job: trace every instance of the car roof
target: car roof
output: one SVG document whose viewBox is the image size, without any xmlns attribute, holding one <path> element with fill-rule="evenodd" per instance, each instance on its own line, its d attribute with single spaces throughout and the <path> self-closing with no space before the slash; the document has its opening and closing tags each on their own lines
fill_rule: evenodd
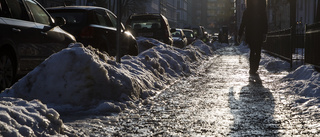
<svg viewBox="0 0 320 137">
<path fill-rule="evenodd" d="M 138 17 L 136 18 L 143 17 L 147 17 L 145 16 L 154 17 L 165 17 L 161 14 L 155 13 L 135 13 L 131 15 L 130 18 L 133 18 Z"/>
<path fill-rule="evenodd" d="M 57 7 L 50 7 L 45 9 L 50 10 L 95 10 L 99 9 L 102 10 L 106 10 L 110 12 L 111 12 L 111 11 L 107 9 L 102 7 L 92 6 L 61 6 Z"/>
<path fill-rule="evenodd" d="M 193 30 L 191 29 L 181 29 L 184 31 L 189 31 L 193 32 Z"/>
</svg>

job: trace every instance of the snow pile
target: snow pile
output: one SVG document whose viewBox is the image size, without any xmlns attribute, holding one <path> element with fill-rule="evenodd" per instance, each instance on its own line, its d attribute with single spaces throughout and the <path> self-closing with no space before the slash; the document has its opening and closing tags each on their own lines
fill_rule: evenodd
<svg viewBox="0 0 320 137">
<path fill-rule="evenodd" d="M 61 119 L 59 117 L 61 116 L 53 109 L 48 109 L 46 105 L 42 104 L 39 100 L 34 100 L 29 102 L 21 99 L 6 97 L 0 97 L 0 135 L 5 136 L 25 136 L 29 137 L 34 136 L 48 136 L 60 134 L 64 132 L 64 127 Z"/>
<path fill-rule="evenodd" d="M 308 65 L 304 65 L 302 66 L 301 66 L 284 78 L 283 80 L 288 81 L 288 84 L 290 88 L 293 92 L 302 96 L 309 97 L 320 97 L 320 73 L 315 70 L 314 66 Z"/>
<path fill-rule="evenodd" d="M 81 44 L 77 43 L 72 45 L 58 53 L 51 56 L 18 82 L 4 92 L 1 96 L 11 96 L 21 98 L 28 100 L 37 99 L 47 104 L 59 104 L 63 105 L 68 104 L 75 106 L 87 106 L 99 104 L 103 100 L 119 100 L 117 101 L 133 100 L 153 94 L 152 90 L 159 90 L 163 89 L 169 84 L 178 79 L 179 77 L 189 75 L 196 66 L 193 62 L 203 59 L 208 55 L 213 54 L 209 46 L 199 41 L 193 45 L 189 45 L 186 49 L 180 49 L 170 46 L 164 44 L 152 39 L 141 38 L 139 42 L 143 41 L 155 46 L 141 53 L 136 57 L 128 56 L 123 57 L 121 63 L 116 62 L 106 55 L 92 48 L 86 48 Z"/>
<path fill-rule="evenodd" d="M 231 46 L 229 44 L 225 43 L 221 43 L 217 41 L 214 41 L 213 44 L 216 49 L 219 49 L 224 47 Z"/>
<path fill-rule="evenodd" d="M 286 71 L 290 70 L 290 63 L 279 58 L 276 58 L 266 54 L 261 54 L 261 58 L 260 65 L 263 65 L 265 69 L 266 68 L 268 71 L 275 72 L 279 72 Z"/>
<path fill-rule="evenodd" d="M 121 63 L 117 63 L 113 58 L 106 55 L 91 47 L 85 48 L 81 43 L 72 44 L 67 48 L 53 55 L 16 83 L 9 89 L 0 94 L 0 135 L 7 136 L 48 136 L 60 134 L 71 135 L 73 131 L 64 126 L 59 114 L 56 110 L 63 113 L 76 112 L 72 114 L 91 114 L 109 112 L 118 112 L 128 107 L 135 107 L 135 105 L 131 100 L 135 100 L 153 95 L 157 91 L 165 88 L 181 77 L 190 75 L 197 66 L 197 62 L 205 58 L 214 52 L 209 46 L 199 41 L 192 45 L 187 46 L 185 49 L 181 49 L 166 45 L 153 39 L 139 38 L 140 53 L 137 57 L 127 56 L 122 57 Z M 53 108 L 48 109 L 47 105 Z"/>
</svg>

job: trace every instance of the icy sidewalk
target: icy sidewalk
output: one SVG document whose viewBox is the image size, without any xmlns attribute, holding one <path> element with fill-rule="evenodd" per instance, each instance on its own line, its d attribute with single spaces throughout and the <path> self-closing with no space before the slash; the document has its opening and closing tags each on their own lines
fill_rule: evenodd
<svg viewBox="0 0 320 137">
<path fill-rule="evenodd" d="M 86 118 L 70 119 L 66 118 L 65 124 L 74 128 L 77 135 L 92 136 L 163 136 L 266 136 L 318 136 L 320 131 L 318 122 L 312 120 L 311 116 L 296 109 L 292 109 L 292 104 L 297 96 L 283 93 L 286 92 L 279 89 L 286 86 L 278 81 L 288 73 L 273 73 L 268 71 L 264 68 L 260 68 L 259 75 L 262 84 L 249 82 L 247 56 L 242 53 L 235 47 L 226 47 L 218 50 L 215 55 L 201 65 L 195 75 L 182 79 L 158 95 L 143 101 L 135 108 L 127 109 L 115 116 L 97 116 Z"/>
</svg>

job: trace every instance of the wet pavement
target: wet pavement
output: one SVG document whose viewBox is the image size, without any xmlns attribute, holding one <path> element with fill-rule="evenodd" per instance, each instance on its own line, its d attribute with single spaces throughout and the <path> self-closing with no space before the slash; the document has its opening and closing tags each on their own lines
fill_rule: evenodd
<svg viewBox="0 0 320 137">
<path fill-rule="evenodd" d="M 182 79 L 170 87 L 159 94 L 143 101 L 135 108 L 130 108 L 113 116 L 90 116 L 86 118 L 80 118 L 71 120 L 65 117 L 65 124 L 73 128 L 77 135 L 84 136 L 320 136 L 319 118 L 315 118 L 298 110 L 292 108 L 293 101 L 296 97 L 281 90 L 285 85 L 277 81 L 287 74 L 285 73 L 275 73 L 269 72 L 263 68 L 259 68 L 259 75 L 250 77 L 248 73 L 248 64 L 247 57 L 243 55 L 234 47 L 228 47 L 217 50 L 217 53 L 202 64 L 194 75 Z"/>
</svg>

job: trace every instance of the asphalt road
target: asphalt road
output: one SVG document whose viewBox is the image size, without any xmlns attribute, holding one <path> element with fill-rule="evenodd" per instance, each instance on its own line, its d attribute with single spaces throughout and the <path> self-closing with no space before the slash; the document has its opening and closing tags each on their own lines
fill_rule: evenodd
<svg viewBox="0 0 320 137">
<path fill-rule="evenodd" d="M 85 118 L 80 118 L 76 120 L 66 120 L 65 124 L 73 128 L 75 133 L 80 136 L 319 136 L 320 132 L 319 121 L 300 111 L 292 108 L 293 102 L 295 95 L 287 94 L 280 88 L 286 85 L 278 81 L 286 74 L 269 72 L 263 68 L 259 68 L 259 75 L 254 77 L 250 77 L 247 57 L 243 55 L 234 47 L 226 47 L 218 50 L 217 53 L 202 64 L 194 75 L 182 79 L 156 96 L 143 101 L 135 108 L 131 108 L 112 116 L 89 116 Z"/>
</svg>

